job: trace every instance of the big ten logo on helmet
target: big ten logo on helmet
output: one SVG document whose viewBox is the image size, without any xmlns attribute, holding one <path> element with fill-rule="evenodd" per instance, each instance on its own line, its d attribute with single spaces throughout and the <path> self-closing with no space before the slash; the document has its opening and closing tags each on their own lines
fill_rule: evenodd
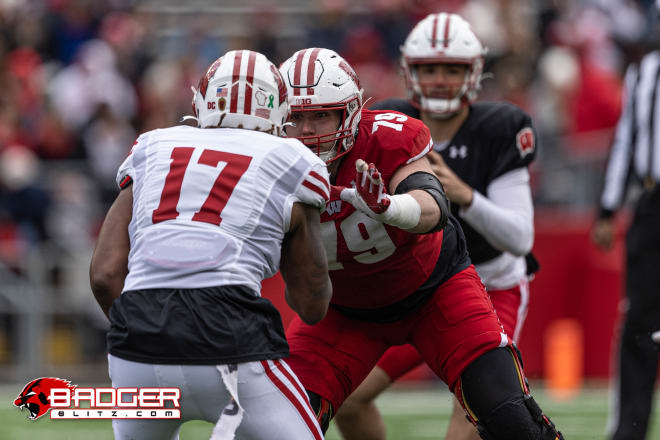
<svg viewBox="0 0 660 440">
<path fill-rule="evenodd" d="M 70 381 L 57 378 L 38 378 L 27 384 L 13 404 L 21 409 L 27 408 L 30 412 L 30 419 L 34 420 L 42 416 L 50 410 L 50 419 L 180 419 L 180 403 L 181 393 L 179 388 L 145 388 L 81 387 L 70 385 Z"/>
<path fill-rule="evenodd" d="M 207 109 L 212 110 L 213 110 L 217 107 L 216 106 L 215 102 L 207 102 Z"/>
<path fill-rule="evenodd" d="M 310 98 L 295 98 L 295 105 L 311 105 L 312 103 L 312 99 Z"/>
</svg>

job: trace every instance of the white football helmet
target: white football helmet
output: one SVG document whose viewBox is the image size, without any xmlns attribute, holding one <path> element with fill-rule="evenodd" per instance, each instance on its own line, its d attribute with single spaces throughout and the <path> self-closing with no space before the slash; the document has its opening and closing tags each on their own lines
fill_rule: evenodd
<svg viewBox="0 0 660 440">
<path fill-rule="evenodd" d="M 317 153 L 322 160 L 329 163 L 348 153 L 354 144 L 363 105 L 362 89 L 355 71 L 345 60 L 334 51 L 321 48 L 310 48 L 297 51 L 279 67 L 287 88 L 288 97 L 292 112 L 327 110 L 341 110 L 343 113 L 336 131 L 313 136 L 303 136 L 297 138 Z M 329 151 L 321 153 L 321 144 L 335 139 L 335 143 Z"/>
<path fill-rule="evenodd" d="M 483 68 L 483 57 L 487 51 L 472 30 L 469 23 L 457 14 L 439 13 L 428 15 L 416 25 L 410 33 L 401 49 L 402 54 L 401 61 L 409 97 L 412 104 L 436 117 L 448 117 L 456 113 L 462 107 L 476 100 L 479 91 Z M 466 64 L 468 67 L 464 81 L 457 95 L 448 99 L 433 97 L 429 91 L 434 84 L 421 84 L 416 73 L 415 65 L 424 64 L 437 64 L 439 63 Z"/>
<path fill-rule="evenodd" d="M 193 88 L 194 95 L 192 104 L 194 114 L 200 128 L 219 127 L 243 128 L 268 132 L 275 135 L 284 136 L 282 128 L 289 115 L 289 107 L 286 88 L 283 80 L 275 65 L 262 54 L 248 50 L 229 51 L 211 64 L 205 74 L 200 80 L 197 91 Z"/>
</svg>

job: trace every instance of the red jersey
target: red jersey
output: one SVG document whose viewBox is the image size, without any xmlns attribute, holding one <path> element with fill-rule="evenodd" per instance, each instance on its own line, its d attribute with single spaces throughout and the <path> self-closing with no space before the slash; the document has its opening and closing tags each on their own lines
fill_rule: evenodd
<svg viewBox="0 0 660 440">
<path fill-rule="evenodd" d="M 333 194 L 321 218 L 321 232 L 327 256 L 333 288 L 332 303 L 341 306 L 364 309 L 380 308 L 397 302 L 413 294 L 433 273 L 440 255 L 443 239 L 443 231 L 427 234 L 413 234 L 370 218 Z M 335 185 L 350 187 L 356 175 L 355 160 L 362 159 L 369 163 L 374 163 L 387 183 L 398 169 L 426 155 L 433 148 L 429 130 L 422 122 L 398 112 L 363 110 L 354 147 L 343 159 L 336 178 Z"/>
</svg>

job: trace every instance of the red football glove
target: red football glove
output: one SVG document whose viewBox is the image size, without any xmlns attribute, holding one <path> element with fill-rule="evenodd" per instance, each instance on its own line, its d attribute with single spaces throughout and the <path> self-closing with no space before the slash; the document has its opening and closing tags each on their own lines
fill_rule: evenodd
<svg viewBox="0 0 660 440">
<path fill-rule="evenodd" d="M 382 220 L 381 215 L 387 210 L 390 205 L 390 198 L 386 191 L 382 177 L 373 163 L 368 165 L 363 159 L 356 160 L 356 176 L 353 188 L 349 189 L 344 187 L 341 192 L 341 199 L 350 203 L 357 209 L 364 212 L 371 217 Z"/>
<path fill-rule="evenodd" d="M 421 217 L 421 207 L 414 197 L 408 194 L 401 194 L 392 196 L 388 195 L 381 175 L 373 163 L 368 165 L 359 158 L 356 162 L 356 177 L 353 188 L 334 187 L 332 191 L 340 191 L 341 200 L 348 202 L 358 210 L 375 220 L 406 230 L 410 230 L 418 225 Z"/>
</svg>

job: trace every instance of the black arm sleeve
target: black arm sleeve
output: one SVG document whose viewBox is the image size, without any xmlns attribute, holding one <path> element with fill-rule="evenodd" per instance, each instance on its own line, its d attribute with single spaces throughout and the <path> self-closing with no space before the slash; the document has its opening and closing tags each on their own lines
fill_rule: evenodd
<svg viewBox="0 0 660 440">
<path fill-rule="evenodd" d="M 406 177 L 396 188 L 395 194 L 402 194 L 407 193 L 413 190 L 424 190 L 434 198 L 440 210 L 440 219 L 437 225 L 426 233 L 436 232 L 443 229 L 447 224 L 450 211 L 450 206 L 442 185 L 435 175 L 422 171 L 417 171 Z"/>
</svg>

